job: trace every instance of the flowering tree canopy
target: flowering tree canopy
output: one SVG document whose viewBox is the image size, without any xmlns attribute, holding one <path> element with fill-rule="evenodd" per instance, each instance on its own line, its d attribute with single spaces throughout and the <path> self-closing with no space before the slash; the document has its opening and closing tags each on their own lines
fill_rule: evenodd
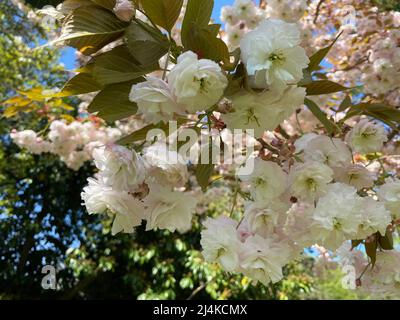
<svg viewBox="0 0 400 320">
<path fill-rule="evenodd" d="M 400 297 L 399 253 L 394 244 L 400 222 L 399 138 L 400 116 L 400 13 L 395 11 L 396 3 L 380 10 L 374 1 L 347 0 L 267 1 L 236 0 L 232 5 L 223 7 L 221 13 L 224 28 L 211 21 L 214 0 L 66 0 L 56 7 L 46 7 L 35 13 L 61 25 L 59 34 L 54 23 L 52 45 L 66 45 L 77 49 L 80 65 L 71 79 L 60 90 L 32 88 L 6 101 L 5 117 L 19 112 L 36 111 L 53 120 L 44 132 L 14 130 L 10 135 L 16 143 L 36 154 L 51 153 L 58 155 L 71 169 L 77 170 L 87 161 L 93 159 L 98 171 L 80 194 L 89 214 L 104 214 L 113 219 L 112 234 L 131 233 L 144 223 L 146 230 L 164 229 L 183 234 L 191 229 L 193 216 L 203 214 L 211 196 L 223 188 L 231 190 L 231 210 L 224 215 L 204 217 L 201 239 L 204 260 L 217 263 L 227 272 L 244 274 L 254 281 L 267 285 L 283 279 L 282 268 L 292 261 L 303 259 L 306 248 L 313 246 L 325 254 L 339 256 L 341 265 L 354 267 L 354 278 L 350 284 L 382 297 Z M 79 118 L 55 115 L 53 109 L 68 108 L 63 97 L 80 96 Z"/>
</svg>

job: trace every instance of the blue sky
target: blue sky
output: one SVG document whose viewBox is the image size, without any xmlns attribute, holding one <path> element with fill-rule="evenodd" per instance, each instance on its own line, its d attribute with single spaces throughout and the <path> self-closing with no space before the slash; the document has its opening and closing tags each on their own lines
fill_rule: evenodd
<svg viewBox="0 0 400 320">
<path fill-rule="evenodd" d="M 67 70 L 71 70 L 75 69 L 75 49 L 68 47 L 62 51 L 62 54 L 60 60 L 65 66 Z M 219 19 L 221 7 L 225 5 L 230 5 L 235 1 L 233 0 L 215 0 L 214 10 L 212 16 L 215 22 L 220 23 L 220 19 Z"/>
</svg>

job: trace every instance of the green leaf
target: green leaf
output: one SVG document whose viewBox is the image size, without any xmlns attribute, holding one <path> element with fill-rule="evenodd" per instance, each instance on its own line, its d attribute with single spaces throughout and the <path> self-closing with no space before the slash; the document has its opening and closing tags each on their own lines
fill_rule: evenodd
<svg viewBox="0 0 400 320">
<path fill-rule="evenodd" d="M 336 132 L 338 128 L 337 127 L 335 123 L 328 119 L 327 115 L 323 112 L 315 102 L 306 98 L 305 103 L 308 108 L 318 120 L 322 123 L 329 134 L 332 135 Z"/>
<path fill-rule="evenodd" d="M 318 80 L 304 85 L 302 86 L 306 88 L 307 94 L 308 96 L 317 95 L 327 94 L 332 93 L 348 90 L 350 89 L 339 84 L 328 80 Z"/>
<path fill-rule="evenodd" d="M 101 6 L 109 10 L 113 10 L 116 4 L 116 0 L 90 0 L 96 4 Z"/>
<path fill-rule="evenodd" d="M 29 4 L 35 8 L 39 9 L 45 7 L 43 6 L 49 5 L 56 6 L 62 2 L 62 0 L 25 0 L 25 2 Z M 76 1 L 78 0 L 74 0 Z"/>
<path fill-rule="evenodd" d="M 211 138 L 209 138 L 208 145 L 208 163 L 201 163 L 202 158 L 200 155 L 199 158 L 198 163 L 195 170 L 195 174 L 197 181 L 201 188 L 203 192 L 205 192 L 209 184 L 210 178 L 212 175 L 214 171 L 214 165 L 212 161 L 212 147 L 213 143 Z"/>
<path fill-rule="evenodd" d="M 390 233 L 387 229 L 385 236 L 382 236 L 379 232 L 377 233 L 379 246 L 383 249 L 386 250 L 392 250 L 394 249 L 393 242 L 393 236 L 391 231 Z"/>
<path fill-rule="evenodd" d="M 128 49 L 124 44 L 120 46 L 116 47 L 109 51 L 98 56 L 94 60 L 93 75 L 97 82 L 104 85 L 123 82 L 135 79 L 159 68 L 158 65 L 144 67 L 140 65 L 130 53 Z"/>
<path fill-rule="evenodd" d="M 219 35 L 220 27 L 221 29 L 221 24 L 209 24 L 207 27 L 207 28 L 211 34 L 215 37 L 217 37 Z"/>
<path fill-rule="evenodd" d="M 233 61 L 231 63 L 230 58 L 228 63 L 228 61 L 224 61 L 224 63 L 223 68 L 228 71 L 234 71 L 237 67 L 239 63 L 240 59 L 241 51 L 239 47 L 232 52 L 230 54 L 231 57 L 233 57 Z"/>
<path fill-rule="evenodd" d="M 103 86 L 95 80 L 91 73 L 79 73 L 69 80 L 64 86 L 62 91 L 51 96 L 54 97 L 64 97 L 77 95 L 94 92 L 101 90 Z"/>
<path fill-rule="evenodd" d="M 365 245 L 366 252 L 368 256 L 371 260 L 372 267 L 373 265 L 374 267 L 376 260 L 377 242 L 377 240 L 376 239 L 372 240 L 374 241 L 368 242 L 366 240 Z"/>
<path fill-rule="evenodd" d="M 94 53 L 106 45 L 122 36 L 128 23 L 121 21 L 110 11 L 98 6 L 95 5 L 91 6 L 85 6 L 74 10 L 67 19 L 62 28 L 61 35 L 53 43 L 65 42 L 66 44 L 75 48 L 86 55 Z"/>
<path fill-rule="evenodd" d="M 192 32 L 193 25 L 199 28 L 206 27 L 209 23 L 211 16 L 214 4 L 214 0 L 200 0 L 202 1 L 194 0 L 188 0 L 186 8 L 185 14 L 182 25 L 181 36 L 182 40 L 182 44 L 186 47 L 188 38 Z"/>
<path fill-rule="evenodd" d="M 145 12 L 148 16 L 156 25 L 160 26 L 170 32 L 174 26 L 179 16 L 183 4 L 183 0 L 146 0 L 140 2 Z"/>
<path fill-rule="evenodd" d="M 97 112 L 97 115 L 107 121 L 111 122 L 125 118 L 130 116 L 136 114 L 137 110 L 137 105 L 129 100 L 129 95 L 132 85 L 139 81 L 129 81 L 124 83 L 112 84 L 105 86 L 104 89 L 97 94 L 89 105 L 87 110 L 91 113 Z"/>
<path fill-rule="evenodd" d="M 204 58 L 216 61 L 217 62 L 224 61 L 229 64 L 229 51 L 225 43 L 222 39 L 215 37 L 212 30 L 208 28 L 200 28 L 193 24 L 192 31 L 186 40 L 185 50 L 190 50 L 196 53 L 200 58 Z"/>
<path fill-rule="evenodd" d="M 337 112 L 342 112 L 349 108 L 352 104 L 352 103 L 351 99 L 349 95 L 347 95 L 343 101 L 341 103 L 338 108 Z"/>
<path fill-rule="evenodd" d="M 141 22 L 135 21 L 130 24 L 126 31 L 125 36 L 128 48 L 132 56 L 141 64 L 145 66 L 150 65 L 158 64 L 158 60 L 168 52 L 169 43 L 166 37 L 157 30 Z"/>
<path fill-rule="evenodd" d="M 203 164 L 199 163 L 198 165 L 197 163 L 195 174 L 197 181 L 201 188 L 203 192 L 206 191 L 207 188 L 209 184 L 210 178 L 211 177 L 214 170 L 214 165 L 211 163 L 207 164 Z"/>
<path fill-rule="evenodd" d="M 153 129 L 160 129 L 166 133 L 166 135 L 170 134 L 173 132 L 169 132 L 169 123 L 160 122 L 157 124 L 151 124 L 144 127 L 124 137 L 117 141 L 118 144 L 122 145 L 126 145 L 135 142 L 145 140 L 148 132 Z M 186 119 L 178 119 L 177 123 L 178 127 L 182 124 L 186 122 Z"/>
<path fill-rule="evenodd" d="M 311 72 L 307 69 L 303 69 L 303 78 L 299 81 L 298 86 L 305 86 L 313 82 Z"/>
<path fill-rule="evenodd" d="M 319 72 L 315 72 L 313 75 L 317 78 L 323 80 L 328 80 L 328 78 L 326 74 L 324 73 Z"/>
<path fill-rule="evenodd" d="M 341 120 L 342 122 L 352 117 L 361 115 L 365 115 L 381 121 L 385 123 L 395 129 L 400 122 L 400 110 L 399 110 L 392 106 L 387 105 L 383 103 L 378 103 L 364 102 L 351 106 L 347 112 L 346 116 Z"/>
<path fill-rule="evenodd" d="M 330 45 L 326 47 L 321 49 L 315 53 L 310 57 L 310 62 L 307 69 L 310 72 L 317 70 L 318 70 L 318 67 L 322 61 L 326 56 L 329 52 L 340 36 L 341 36 L 342 32 L 334 39 L 334 40 Z"/>
<path fill-rule="evenodd" d="M 143 140 L 145 140 L 147 134 L 150 130 L 158 128 L 158 126 L 153 124 L 149 125 L 148 125 L 138 130 L 137 130 L 130 134 L 122 138 L 117 141 L 117 144 L 124 145 Z"/>
<path fill-rule="evenodd" d="M 220 25 L 216 24 L 209 24 L 214 4 L 214 0 L 204 0 L 200 1 L 194 0 L 189 0 L 187 6 L 182 26 L 181 36 L 183 45 L 186 50 L 190 50 L 196 53 L 201 58 L 205 58 L 213 60 L 217 62 L 223 61 L 229 68 L 230 66 L 229 51 L 224 41 L 218 37 Z"/>
<path fill-rule="evenodd" d="M 22 112 L 27 113 L 32 111 L 38 108 L 38 105 L 35 104 L 30 101 L 28 103 L 24 104 L 20 104 L 12 105 L 5 107 L 2 113 L 2 116 L 6 117 L 4 118 L 9 118 L 13 117 L 19 113 Z"/>
<path fill-rule="evenodd" d="M 240 63 L 237 67 L 235 72 L 233 75 L 231 74 L 228 75 L 228 85 L 226 89 L 225 90 L 224 95 L 228 97 L 240 91 L 243 87 L 245 83 L 247 75 L 246 72 L 245 68 L 243 63 Z"/>
</svg>

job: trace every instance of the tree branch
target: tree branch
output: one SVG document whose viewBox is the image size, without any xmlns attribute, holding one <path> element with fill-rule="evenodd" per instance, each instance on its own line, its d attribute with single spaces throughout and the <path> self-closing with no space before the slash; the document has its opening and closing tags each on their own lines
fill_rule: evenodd
<svg viewBox="0 0 400 320">
<path fill-rule="evenodd" d="M 325 0 L 320 0 L 316 8 L 316 13 L 313 21 L 314 23 L 315 25 L 317 21 L 317 19 L 318 19 L 321 7 Z"/>
</svg>

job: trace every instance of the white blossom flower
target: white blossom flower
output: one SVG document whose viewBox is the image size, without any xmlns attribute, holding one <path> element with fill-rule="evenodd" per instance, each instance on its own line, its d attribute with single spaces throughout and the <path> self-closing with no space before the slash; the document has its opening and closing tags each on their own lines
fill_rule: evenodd
<svg viewBox="0 0 400 320">
<path fill-rule="evenodd" d="M 372 122 L 367 119 L 363 119 L 355 125 L 346 136 L 346 141 L 353 150 L 360 153 L 364 154 L 376 152 L 380 151 L 383 146 L 383 143 L 387 141 L 387 136 L 384 128 L 382 125 Z"/>
<path fill-rule="evenodd" d="M 281 85 L 291 84 L 295 84 L 303 78 L 303 69 L 308 66 L 309 60 L 304 49 L 299 45 L 301 41 L 300 36 L 300 32 L 296 24 L 292 24 L 279 20 L 268 19 L 264 21 L 255 29 L 247 33 L 242 39 L 240 44 L 242 61 L 245 63 L 248 74 L 255 77 L 255 84 L 259 87 L 265 87 L 276 82 Z"/>
<path fill-rule="evenodd" d="M 23 148 L 25 148 L 34 154 L 40 154 L 50 152 L 52 151 L 52 145 L 48 141 L 44 141 L 41 137 L 39 137 L 35 131 L 31 130 L 27 130 L 19 131 L 14 130 L 9 134 L 14 143 Z"/>
<path fill-rule="evenodd" d="M 232 26 L 233 25 L 227 25 L 225 29 L 227 36 L 227 43 L 231 49 L 234 49 L 240 46 L 240 41 L 245 33 L 245 30 L 240 24 Z"/>
<path fill-rule="evenodd" d="M 239 169 L 238 172 L 239 179 L 250 183 L 250 193 L 255 201 L 264 202 L 270 202 L 283 194 L 287 186 L 287 175 L 277 163 L 269 161 L 265 161 L 260 158 L 252 158 L 247 161 L 254 161 L 254 170 L 249 174 L 248 172 L 244 172 Z"/>
<path fill-rule="evenodd" d="M 363 239 L 379 231 L 383 236 L 386 232 L 386 228 L 391 222 L 391 216 L 390 212 L 386 210 L 384 204 L 373 199 L 369 197 L 361 197 L 360 209 L 362 216 L 357 234 L 357 239 Z"/>
<path fill-rule="evenodd" d="M 384 299 L 400 299 L 400 272 L 399 268 L 400 262 L 400 252 L 393 250 L 389 251 L 378 251 L 376 257 L 376 262 L 373 268 L 368 268 L 362 278 L 362 284 L 361 289 L 375 298 Z M 360 267 L 359 273 L 363 272 L 365 266 L 361 269 Z"/>
<path fill-rule="evenodd" d="M 327 136 L 320 135 L 309 142 L 306 146 L 304 150 L 304 157 L 306 161 L 315 161 L 319 162 L 324 163 L 331 167 L 336 167 L 345 166 L 351 163 L 352 157 L 351 153 L 347 145 L 341 140 L 337 138 L 331 138 Z"/>
<path fill-rule="evenodd" d="M 121 136 L 121 131 L 117 128 L 103 127 L 99 127 L 90 121 L 73 121 L 67 124 L 65 121 L 55 120 L 50 122 L 47 138 L 39 136 L 36 132 L 29 130 L 20 131 L 12 130 L 11 137 L 20 147 L 24 147 L 34 154 L 38 154 L 46 152 L 58 155 L 67 166 L 73 170 L 78 170 L 84 163 L 92 158 L 92 153 L 95 147 L 103 146 L 108 143 L 113 142 Z"/>
<path fill-rule="evenodd" d="M 334 172 L 334 176 L 336 181 L 348 184 L 355 187 L 359 190 L 364 188 L 368 188 L 372 187 L 376 178 L 374 173 L 369 170 L 364 166 L 360 164 L 350 164 L 343 167 L 339 167 L 333 168 Z"/>
<path fill-rule="evenodd" d="M 152 177 L 159 183 L 166 186 L 183 187 L 189 178 L 188 170 L 183 158 L 178 152 L 170 150 L 165 144 L 157 143 L 148 147 L 143 150 L 143 158 L 144 158 L 148 175 Z"/>
<path fill-rule="evenodd" d="M 298 153 L 302 152 L 310 141 L 318 136 L 317 134 L 313 132 L 310 132 L 303 135 L 294 142 L 294 143 L 296 149 L 297 154 Z"/>
<path fill-rule="evenodd" d="M 317 162 L 305 162 L 307 163 L 295 165 L 290 171 L 289 176 L 289 180 L 290 190 L 293 195 L 298 198 L 305 201 L 313 201 L 325 193 L 328 183 L 332 182 L 333 176 L 333 170 L 325 164 Z"/>
<path fill-rule="evenodd" d="M 302 202 L 298 201 L 293 205 L 287 213 L 287 219 L 284 226 L 284 232 L 286 236 L 290 239 L 295 250 L 301 251 L 305 248 L 317 243 L 311 234 L 310 229 L 313 223 L 313 218 L 314 205 L 306 202 Z"/>
<path fill-rule="evenodd" d="M 365 258 L 363 254 L 360 250 L 352 250 L 354 249 L 352 246 L 351 241 L 346 241 L 335 251 L 336 255 L 340 258 L 339 263 L 342 266 L 351 265 L 355 267 L 357 270 L 357 267 L 364 264 L 365 260 Z"/>
<path fill-rule="evenodd" d="M 391 213 L 394 220 L 400 219 L 400 180 L 393 181 L 389 181 L 387 182 L 379 188 L 377 193 L 379 200 L 383 202 L 385 206 Z"/>
<path fill-rule="evenodd" d="M 249 230 L 254 234 L 258 234 L 262 236 L 262 237 L 266 237 L 272 234 L 275 226 L 277 226 L 279 219 L 289 210 L 290 206 L 289 204 L 278 200 L 276 200 L 268 204 L 261 202 L 251 202 L 247 205 L 245 210 L 243 223 L 245 223 L 249 226 Z"/>
<path fill-rule="evenodd" d="M 385 208 L 383 204 L 369 197 L 361 197 L 357 195 L 355 188 L 341 183 L 335 183 L 330 185 L 326 195 L 320 198 L 313 213 L 313 218 L 315 222 L 311 227 L 312 233 L 321 244 L 328 249 L 335 250 L 346 240 L 350 240 L 363 239 L 379 231 L 381 234 L 385 234 L 387 226 L 391 223 L 390 213 Z"/>
<path fill-rule="evenodd" d="M 360 205 L 361 197 L 357 196 L 357 189 L 341 183 L 334 183 L 329 186 L 326 194 L 318 200 L 316 207 L 313 213 L 314 224 L 310 228 L 312 233 L 315 238 L 316 242 L 321 244 L 328 249 L 335 250 L 346 240 L 355 239 L 359 228 L 360 221 L 362 221 L 362 214 L 360 210 Z"/>
<path fill-rule="evenodd" d="M 234 8 L 239 19 L 243 20 L 247 20 L 252 18 L 256 13 L 256 7 L 253 1 L 254 0 L 235 0 L 233 7 Z"/>
<path fill-rule="evenodd" d="M 287 22 L 297 22 L 304 14 L 307 8 L 307 0 L 268 0 L 267 10 L 266 10 L 270 18 L 279 19 L 283 20 Z"/>
<path fill-rule="evenodd" d="M 127 192 L 113 190 L 110 186 L 104 185 L 101 181 L 90 178 L 88 179 L 89 185 L 84 188 L 81 197 L 89 214 L 98 214 L 105 213 L 114 218 L 112 229 L 112 234 L 114 235 L 119 232 L 132 233 L 135 227 L 141 224 L 143 217 L 144 208 L 140 201 L 135 198 Z"/>
<path fill-rule="evenodd" d="M 305 89 L 291 86 L 280 93 L 273 90 L 266 91 L 259 94 L 252 94 L 243 91 L 236 94 L 232 97 L 233 112 L 221 115 L 221 117 L 229 129 L 253 129 L 256 137 L 260 137 L 265 130 L 273 130 L 288 117 L 304 102 L 305 94 Z"/>
<path fill-rule="evenodd" d="M 238 13 L 236 9 L 232 6 L 223 6 L 221 9 L 221 14 L 220 18 L 222 22 L 228 23 L 230 25 L 234 25 L 238 23 L 239 21 Z"/>
<path fill-rule="evenodd" d="M 168 82 L 172 89 L 173 94 L 177 97 L 177 102 L 186 106 L 186 110 L 190 113 L 205 110 L 218 102 L 222 96 L 228 82 L 219 65 L 213 61 L 206 59 L 198 59 L 196 54 L 190 51 L 187 51 L 179 56 L 177 63 L 170 72 L 168 76 Z"/>
<path fill-rule="evenodd" d="M 67 155 L 64 155 L 60 156 L 60 160 L 64 162 L 70 169 L 77 171 L 84 163 L 85 162 L 91 159 L 88 153 L 84 151 L 73 151 Z"/>
<path fill-rule="evenodd" d="M 146 208 L 145 214 L 145 218 L 147 222 L 146 227 L 146 231 L 157 228 L 162 229 L 166 229 L 172 232 L 176 230 L 182 233 L 188 231 L 191 227 L 191 223 L 195 208 L 197 203 L 197 199 L 189 194 L 179 191 L 174 191 L 169 188 L 154 183 L 149 185 L 149 195 L 143 200 L 143 204 Z"/>
<path fill-rule="evenodd" d="M 254 280 L 259 281 L 267 286 L 270 282 L 275 283 L 282 279 L 283 275 L 282 272 L 282 268 L 288 261 L 289 255 L 289 251 L 287 247 L 277 242 L 270 238 L 266 239 L 257 234 L 247 238 L 242 247 L 240 258 L 240 265 L 242 273 Z"/>
<path fill-rule="evenodd" d="M 141 82 L 133 85 L 129 97 L 132 102 L 136 102 L 138 106 L 138 112 L 143 114 L 146 121 L 155 124 L 161 121 L 167 121 L 173 119 L 174 114 L 182 114 L 183 112 L 182 108 L 177 104 L 167 83 L 160 78 L 148 76 L 145 82 Z"/>
<path fill-rule="evenodd" d="M 35 144 L 37 139 L 37 135 L 35 131 L 31 130 L 27 130 L 19 131 L 13 130 L 10 135 L 16 144 L 21 145 L 30 145 Z"/>
<path fill-rule="evenodd" d="M 241 244 L 239 240 L 237 230 L 236 231 L 237 222 L 225 216 L 222 215 L 214 219 L 209 217 L 204 223 L 205 228 L 201 233 L 201 245 L 203 250 L 202 253 L 206 261 L 211 262 L 216 262 L 220 264 L 224 270 L 231 272 L 237 270 L 239 263 L 239 255 Z"/>
<path fill-rule="evenodd" d="M 95 148 L 93 152 L 94 163 L 99 170 L 103 181 L 106 185 L 111 186 L 113 190 L 124 191 L 133 191 L 138 185 L 144 181 L 145 177 L 145 167 L 142 158 L 134 151 L 122 146 L 113 144 L 110 144 L 104 147 Z"/>
</svg>

